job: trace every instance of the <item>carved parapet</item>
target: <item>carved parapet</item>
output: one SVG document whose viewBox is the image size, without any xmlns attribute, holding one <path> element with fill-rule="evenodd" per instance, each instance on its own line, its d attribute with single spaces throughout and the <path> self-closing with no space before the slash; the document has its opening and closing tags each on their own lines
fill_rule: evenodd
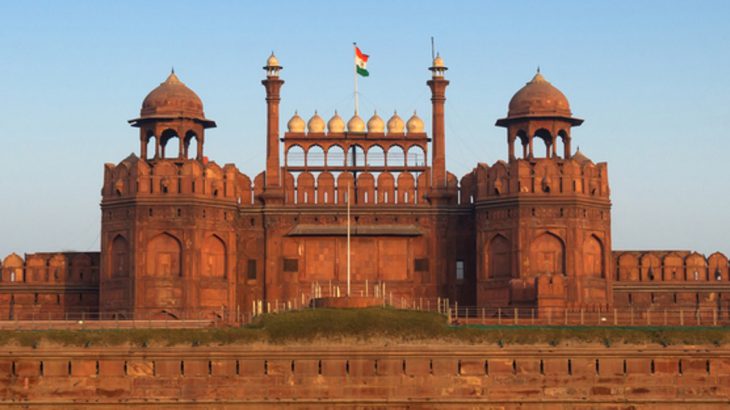
<svg viewBox="0 0 730 410">
<path fill-rule="evenodd" d="M 143 197 L 160 196 L 167 197 L 186 196 L 217 199 L 237 203 L 242 206 L 252 205 L 252 188 L 249 177 L 243 174 L 232 164 L 227 164 L 222 168 L 214 162 L 191 160 L 163 159 L 152 161 L 141 160 L 133 154 L 117 165 L 105 164 L 104 186 L 102 190 L 103 201 L 110 201 L 133 197 Z"/>
</svg>

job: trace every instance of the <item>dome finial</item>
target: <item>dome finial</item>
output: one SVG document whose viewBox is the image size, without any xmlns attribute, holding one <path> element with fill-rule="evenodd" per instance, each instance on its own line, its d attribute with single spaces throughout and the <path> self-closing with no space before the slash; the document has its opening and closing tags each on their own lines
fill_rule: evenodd
<svg viewBox="0 0 730 410">
<path fill-rule="evenodd" d="M 538 73 L 536 74 L 540 74 L 541 70 L 540 69 L 540 65 L 538 65 L 537 68 L 536 72 Z"/>
<path fill-rule="evenodd" d="M 175 71 L 174 66 L 175 65 L 171 66 L 171 74 L 175 74 Z"/>
</svg>

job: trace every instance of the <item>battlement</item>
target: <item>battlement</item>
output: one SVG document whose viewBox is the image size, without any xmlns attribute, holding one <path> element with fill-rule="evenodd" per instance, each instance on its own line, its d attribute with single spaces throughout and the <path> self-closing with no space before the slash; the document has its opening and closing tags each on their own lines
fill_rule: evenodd
<svg viewBox="0 0 730 410">
<path fill-rule="evenodd" d="M 575 156 L 570 159 L 538 158 L 529 160 L 523 159 L 517 159 L 509 162 L 499 161 L 491 166 L 481 163 L 470 173 L 461 179 L 461 203 L 491 199 L 507 196 L 530 194 L 541 197 L 552 196 L 579 196 L 604 200 L 608 200 L 610 193 L 608 180 L 607 163 L 603 162 L 596 164 L 583 156 L 579 159 Z"/>
<path fill-rule="evenodd" d="M 104 181 L 102 192 L 103 202 L 112 202 L 116 200 L 134 198 L 149 198 L 157 196 L 168 197 L 177 197 L 186 196 L 191 198 L 212 199 L 247 206 L 253 205 L 253 192 L 250 178 L 241 172 L 232 164 L 227 164 L 221 168 L 218 164 L 201 160 L 185 159 L 168 159 L 146 160 L 141 159 L 134 154 L 131 155 L 116 165 L 109 163 L 105 164 Z"/>
<path fill-rule="evenodd" d="M 627 250 L 613 252 L 615 275 L 615 282 L 645 282 L 656 283 L 660 282 L 683 283 L 708 283 L 713 282 L 728 283 L 730 279 L 728 275 L 728 258 L 720 252 L 716 252 L 707 257 L 697 252 L 685 251 L 636 251 Z"/>
<path fill-rule="evenodd" d="M 10 285 L 19 286 L 24 284 L 43 285 L 97 285 L 99 276 L 99 252 L 43 252 L 37 253 L 25 254 L 25 259 L 14 253 L 4 258 L 0 266 L 2 274 L 0 281 L 4 285 Z"/>
</svg>

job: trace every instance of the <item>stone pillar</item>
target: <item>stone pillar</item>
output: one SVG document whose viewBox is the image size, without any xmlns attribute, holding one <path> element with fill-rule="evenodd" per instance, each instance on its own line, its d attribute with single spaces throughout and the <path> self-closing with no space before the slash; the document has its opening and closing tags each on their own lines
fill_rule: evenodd
<svg viewBox="0 0 730 410">
<path fill-rule="evenodd" d="M 444 79 L 443 76 L 438 76 L 435 71 L 433 78 L 427 82 L 432 91 L 432 136 L 433 140 L 432 149 L 432 167 L 433 171 L 432 178 L 432 184 L 435 189 L 447 187 L 447 177 L 445 163 L 445 121 L 444 117 L 445 95 L 446 88 L 449 84 L 449 81 Z"/>
<path fill-rule="evenodd" d="M 265 188 L 281 187 L 280 168 L 279 143 L 279 117 L 280 89 L 284 82 L 275 75 L 269 74 L 262 82 L 266 90 L 267 114 L 267 134 L 266 157 Z"/>
</svg>

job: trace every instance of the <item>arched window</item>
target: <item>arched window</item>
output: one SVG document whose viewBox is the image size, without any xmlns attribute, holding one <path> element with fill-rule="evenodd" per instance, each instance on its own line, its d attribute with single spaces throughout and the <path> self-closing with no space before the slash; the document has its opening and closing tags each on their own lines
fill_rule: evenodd
<svg viewBox="0 0 730 410">
<path fill-rule="evenodd" d="M 147 275 L 154 277 L 165 277 L 169 278 L 182 276 L 182 247 L 178 239 L 167 233 L 163 233 L 152 238 L 149 242 L 147 248 Z"/>
<path fill-rule="evenodd" d="M 364 148 L 358 145 L 354 145 L 350 147 L 346 160 L 346 164 L 350 166 L 363 166 L 365 163 L 365 153 Z"/>
<path fill-rule="evenodd" d="M 127 240 L 121 235 L 117 235 L 112 241 L 111 252 L 111 277 L 127 277 L 129 273 L 128 269 L 129 267 L 128 261 L 129 255 L 129 245 Z"/>
<path fill-rule="evenodd" d="M 224 242 L 219 237 L 212 235 L 205 240 L 202 250 L 202 276 L 212 278 L 222 278 L 226 276 L 226 248 Z"/>
<path fill-rule="evenodd" d="M 503 235 L 496 235 L 489 243 L 487 252 L 485 253 L 488 257 L 486 269 L 487 269 L 487 277 L 492 279 L 503 278 L 509 278 L 511 275 L 511 247 L 509 242 Z"/>
<path fill-rule="evenodd" d="M 395 145 L 388 148 L 387 155 L 387 166 L 392 167 L 401 167 L 405 165 L 405 153 L 402 147 L 397 145 Z"/>
<path fill-rule="evenodd" d="M 300 167 L 305 165 L 305 153 L 303 147 L 296 145 L 289 148 L 286 153 L 285 161 L 285 165 L 289 167 Z"/>
<path fill-rule="evenodd" d="M 161 150 L 161 154 L 160 154 L 162 158 L 180 158 L 181 151 L 180 148 L 180 138 L 175 130 L 167 129 L 162 134 L 160 138 Z"/>
<path fill-rule="evenodd" d="M 530 268 L 532 276 L 536 276 L 540 274 L 565 274 L 565 248 L 562 240 L 555 235 L 549 232 L 545 232 L 534 240 L 530 247 Z"/>
<path fill-rule="evenodd" d="M 318 145 L 314 145 L 307 150 L 307 167 L 323 167 L 325 164 L 325 158 L 324 151 L 322 147 Z"/>
<path fill-rule="evenodd" d="M 327 149 L 327 166 L 332 167 L 340 167 L 344 165 L 345 161 L 345 156 L 344 149 L 338 145 L 334 145 Z"/>
<path fill-rule="evenodd" d="M 368 149 L 367 162 L 368 160 L 367 166 L 376 167 L 383 167 L 386 165 L 385 156 L 385 152 L 382 147 L 378 145 L 374 145 Z"/>
<path fill-rule="evenodd" d="M 517 159 L 525 159 L 528 154 L 527 150 L 529 142 L 529 138 L 527 137 L 527 133 L 523 130 L 519 130 L 516 135 L 514 144 L 514 157 Z"/>
<path fill-rule="evenodd" d="M 203 159 L 198 157 L 198 151 L 203 147 L 199 147 L 200 143 L 197 135 L 192 131 L 187 131 L 184 142 L 184 158 L 189 159 Z"/>
<path fill-rule="evenodd" d="M 148 131 L 145 140 L 145 144 L 143 152 L 141 154 L 142 158 L 147 160 L 155 158 L 157 151 L 157 138 L 152 131 Z"/>
<path fill-rule="evenodd" d="M 553 143 L 553 138 L 550 132 L 546 129 L 540 129 L 535 132 L 534 137 L 542 139 L 545 145 L 545 157 L 550 159 L 551 155 L 551 151 Z"/>
<path fill-rule="evenodd" d="M 599 240 L 595 236 L 592 235 L 584 242 L 583 249 L 584 276 L 604 278 L 603 255 L 603 247 Z"/>
<path fill-rule="evenodd" d="M 427 162 L 425 152 L 423 148 L 415 145 L 408 148 L 407 157 L 406 162 L 407 166 L 426 166 Z"/>
</svg>

